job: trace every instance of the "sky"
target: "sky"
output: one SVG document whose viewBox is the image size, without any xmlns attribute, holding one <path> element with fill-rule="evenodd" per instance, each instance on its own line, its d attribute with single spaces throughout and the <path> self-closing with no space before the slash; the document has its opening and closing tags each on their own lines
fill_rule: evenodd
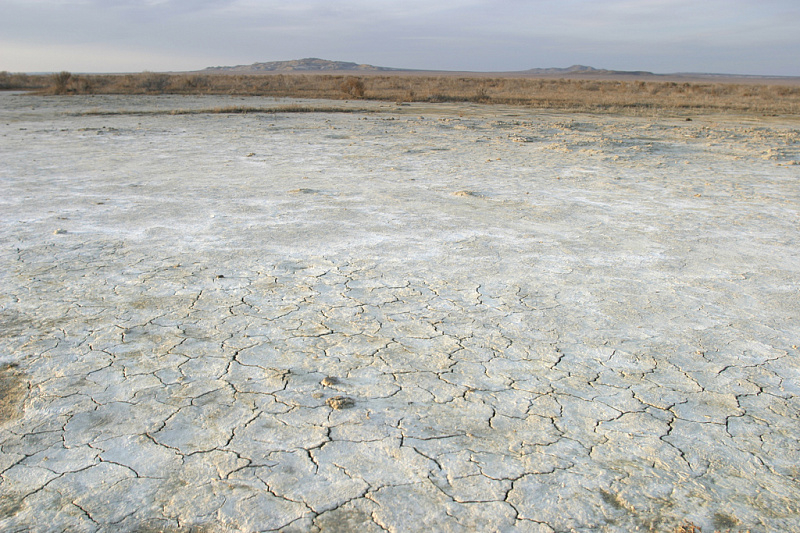
<svg viewBox="0 0 800 533">
<path fill-rule="evenodd" d="M 692 72 L 789 76 L 800 76 L 800 1 L 794 0 L 229 0 L 0 0 L 0 71 L 21 72 L 121 72 L 198 70 L 211 66 L 228 66 L 311 57 L 400 68 L 467 71 L 508 71 L 580 65 L 617 70 L 641 70 L 659 73 Z"/>
</svg>

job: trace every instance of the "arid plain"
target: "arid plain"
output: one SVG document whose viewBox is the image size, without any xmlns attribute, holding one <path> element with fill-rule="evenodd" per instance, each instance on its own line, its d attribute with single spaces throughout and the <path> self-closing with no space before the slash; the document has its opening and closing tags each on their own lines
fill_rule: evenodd
<svg viewBox="0 0 800 533">
<path fill-rule="evenodd" d="M 673 531 L 690 523 L 706 531 L 788 531 L 800 528 L 800 187 L 800 121 L 795 117 L 667 114 L 640 116 L 559 112 L 498 105 L 284 100 L 217 96 L 40 96 L 0 92 L 0 320 L 0 528 L 4 531 L 559 531 Z M 236 107 L 260 112 L 218 113 Z"/>
</svg>

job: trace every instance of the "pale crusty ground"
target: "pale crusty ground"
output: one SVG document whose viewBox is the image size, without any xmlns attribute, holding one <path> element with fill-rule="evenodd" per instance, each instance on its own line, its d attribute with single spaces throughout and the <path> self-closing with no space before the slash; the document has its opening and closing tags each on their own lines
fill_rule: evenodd
<svg viewBox="0 0 800 533">
<path fill-rule="evenodd" d="M 669 531 L 687 519 L 707 530 L 786 531 L 800 529 L 799 438 L 800 120 L 750 117 L 639 118 L 560 114 L 490 106 L 350 104 L 377 112 L 348 114 L 148 115 L 82 116 L 81 111 L 198 109 L 232 105 L 276 106 L 275 100 L 186 97 L 38 97 L 0 92 L 0 402 L 0 531 Z"/>
</svg>

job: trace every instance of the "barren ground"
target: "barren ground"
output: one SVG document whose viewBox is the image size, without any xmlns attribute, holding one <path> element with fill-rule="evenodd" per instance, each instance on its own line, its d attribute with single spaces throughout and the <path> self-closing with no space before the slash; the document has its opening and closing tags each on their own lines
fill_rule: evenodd
<svg viewBox="0 0 800 533">
<path fill-rule="evenodd" d="M 0 92 L 0 530 L 10 531 L 670 531 L 687 519 L 707 530 L 778 531 L 800 529 L 800 319 L 800 120 L 749 117 L 641 118 L 540 112 L 508 107 L 461 105 L 329 104 L 367 109 L 349 114 L 318 113 L 158 115 L 135 111 L 285 104 L 274 100 L 213 97 L 42 97 Z"/>
</svg>

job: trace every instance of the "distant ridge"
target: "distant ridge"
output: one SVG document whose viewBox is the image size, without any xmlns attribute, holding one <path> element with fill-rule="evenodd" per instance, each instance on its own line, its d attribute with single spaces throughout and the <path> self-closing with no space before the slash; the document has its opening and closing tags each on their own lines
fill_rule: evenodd
<svg viewBox="0 0 800 533">
<path fill-rule="evenodd" d="M 531 68 L 522 72 L 538 75 L 580 74 L 613 75 L 640 76 L 652 76 L 656 74 L 646 71 L 622 71 L 601 69 L 597 69 L 589 66 L 579 65 L 573 65 L 566 68 Z"/>
<path fill-rule="evenodd" d="M 478 77 L 508 77 L 564 79 L 603 80 L 697 82 L 755 83 L 785 83 L 796 84 L 800 83 L 800 77 L 724 74 L 716 73 L 673 73 L 667 74 L 644 71 L 629 71 L 601 69 L 583 65 L 574 65 L 564 68 L 535 68 L 517 71 L 462 71 L 430 70 L 386 67 L 342 61 L 335 61 L 317 58 L 305 58 L 285 61 L 259 62 L 247 65 L 209 67 L 195 73 L 243 74 L 298 73 L 321 74 L 383 74 Z"/>
<path fill-rule="evenodd" d="M 352 62 L 334 61 L 317 58 L 306 58 L 297 60 L 279 61 L 255 63 L 248 65 L 208 67 L 204 71 L 221 72 L 299 72 L 350 71 L 361 72 L 404 71 L 405 69 L 375 66 L 367 64 L 359 64 Z"/>
<path fill-rule="evenodd" d="M 204 71 L 215 72 L 316 72 L 336 71 L 340 72 L 344 71 L 363 72 L 424 72 L 416 69 L 406 69 L 378 66 L 367 64 L 358 64 L 354 62 L 336 61 L 314 58 L 304 58 L 295 60 L 264 62 L 259 62 L 247 65 L 207 67 Z M 641 71 L 620 71 L 600 69 L 582 65 L 574 65 L 566 68 L 534 68 L 517 72 L 521 74 L 540 75 L 568 75 L 572 74 L 589 75 L 624 75 L 628 76 L 643 75 L 655 75 L 651 72 Z"/>
</svg>

